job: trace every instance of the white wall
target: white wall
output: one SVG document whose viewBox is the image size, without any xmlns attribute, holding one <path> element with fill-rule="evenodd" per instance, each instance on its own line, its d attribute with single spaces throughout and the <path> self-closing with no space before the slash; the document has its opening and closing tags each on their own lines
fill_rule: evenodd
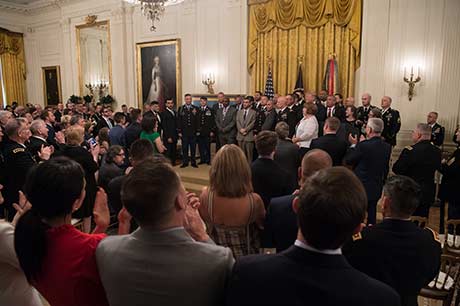
<svg viewBox="0 0 460 306">
<path fill-rule="evenodd" d="M 136 43 L 180 38 L 181 42 L 182 94 L 187 92 L 197 94 L 206 93 L 206 87 L 201 84 L 201 76 L 204 71 L 212 70 L 216 76 L 215 91 L 223 91 L 227 93 L 246 93 L 248 83 L 246 54 L 247 28 L 247 7 L 246 0 L 186 0 L 180 4 L 168 7 L 155 32 L 150 32 L 150 24 L 142 14 L 139 7 L 134 7 L 121 0 L 101 0 L 67 1 L 59 0 L 60 6 L 50 6 L 36 12 L 32 10 L 19 13 L 0 8 L 0 26 L 25 34 L 25 47 L 26 55 L 28 100 L 32 103 L 44 103 L 41 67 L 56 65 L 61 65 L 62 91 L 64 99 L 75 93 L 79 95 L 79 89 L 76 44 L 76 26 L 84 23 L 84 18 L 88 15 L 98 15 L 98 21 L 110 20 L 112 67 L 113 94 L 119 104 L 137 105 Z"/>
<path fill-rule="evenodd" d="M 432 111 L 438 111 L 440 115 L 439 121 L 445 126 L 448 133 L 447 140 L 451 142 L 452 134 L 459 120 L 460 102 L 460 37 L 460 1 L 456 0 L 364 0 L 361 66 L 357 73 L 356 96 L 358 100 L 363 92 L 370 92 L 373 97 L 373 104 L 379 105 L 382 95 L 390 95 L 393 99 L 393 107 L 400 111 L 402 119 L 402 128 L 398 138 L 400 147 L 410 143 L 411 131 L 418 122 L 425 122 L 427 112 Z M 408 85 L 403 80 L 403 70 L 406 65 L 421 66 L 421 82 L 417 84 L 415 88 L 416 94 L 410 102 L 407 95 Z"/>
</svg>

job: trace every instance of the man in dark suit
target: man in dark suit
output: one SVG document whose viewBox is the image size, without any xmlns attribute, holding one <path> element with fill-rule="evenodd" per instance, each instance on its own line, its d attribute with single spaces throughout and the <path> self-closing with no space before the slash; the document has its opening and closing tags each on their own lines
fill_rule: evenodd
<svg viewBox="0 0 460 306">
<path fill-rule="evenodd" d="M 421 289 L 432 281 L 439 271 L 441 258 L 441 245 L 437 233 L 427 227 L 423 229 L 409 219 L 419 203 L 418 196 L 420 192 L 420 187 L 414 180 L 405 176 L 393 176 L 388 179 L 384 187 L 381 202 L 384 219 L 383 222 L 371 227 L 365 228 L 360 234 L 356 235 L 344 246 L 343 251 L 348 262 L 355 268 L 371 277 L 387 284 L 397 291 L 401 298 L 401 306 L 418 306 L 417 299 Z"/>
<path fill-rule="evenodd" d="M 297 177 L 298 171 L 300 164 L 300 160 L 299 147 L 292 143 L 291 139 L 288 138 L 289 130 L 289 126 L 284 122 L 280 122 L 275 126 L 275 131 L 278 136 L 278 143 L 275 152 L 274 159 L 283 169 L 287 171 L 290 178 L 291 185 L 297 187 L 298 181 Z"/>
<path fill-rule="evenodd" d="M 56 135 L 56 131 L 54 125 L 56 123 L 56 119 L 54 113 L 48 110 L 46 110 L 41 114 L 40 119 L 42 119 L 46 125 L 48 132 L 45 138 L 48 143 L 54 145 L 56 145 L 56 141 L 55 139 Z"/>
<path fill-rule="evenodd" d="M 120 107 L 122 108 L 122 113 L 124 114 L 126 121 L 127 124 L 131 123 L 131 119 L 130 114 L 128 110 L 128 108 L 126 104 L 124 104 Z"/>
<path fill-rule="evenodd" d="M 323 136 L 312 140 L 310 147 L 312 149 L 321 149 L 327 152 L 331 157 L 333 161 L 333 166 L 338 166 L 342 165 L 344 157 L 347 151 L 348 147 L 348 143 L 343 139 L 337 136 L 337 132 L 341 125 L 341 123 L 339 119 L 335 117 L 331 117 L 326 120 L 323 130 L 324 131 Z"/>
<path fill-rule="evenodd" d="M 325 107 L 317 97 L 311 93 L 307 93 L 305 96 L 305 103 L 312 103 L 316 105 L 317 107 L 317 111 L 315 115 L 317 119 L 319 127 L 318 132 L 320 137 L 322 135 L 322 131 L 326 117 L 326 109 Z"/>
<path fill-rule="evenodd" d="M 166 108 L 161 114 L 163 130 L 163 143 L 167 149 L 165 155 L 170 159 L 173 166 L 174 166 L 176 162 L 177 152 L 177 142 L 178 138 L 177 125 L 177 114 L 174 108 L 174 103 L 172 99 L 168 99 L 166 102 Z"/>
<path fill-rule="evenodd" d="M 366 196 L 362 185 L 349 169 L 342 167 L 335 167 L 322 170 L 308 179 L 293 203 L 294 210 L 297 212 L 299 227 L 297 239 L 292 247 L 282 253 L 274 255 L 256 255 L 243 257 L 235 264 L 227 292 L 226 306 L 245 305 L 318 305 L 337 306 L 342 305 L 365 306 L 400 306 L 400 299 L 397 293 L 386 284 L 373 279 L 353 268 L 341 253 L 341 247 L 350 236 L 360 232 L 366 211 Z"/>
<path fill-rule="evenodd" d="M 211 109 L 207 105 L 207 97 L 200 97 L 200 108 L 198 113 L 198 117 L 197 140 L 199 149 L 200 157 L 200 164 L 210 164 L 211 160 L 210 141 L 210 137 L 212 137 L 215 129 L 215 119 L 214 114 Z"/>
<path fill-rule="evenodd" d="M 236 136 L 237 132 L 236 125 L 236 116 L 237 112 L 236 108 L 230 106 L 230 101 L 228 97 L 223 97 L 222 107 L 217 110 L 215 117 L 216 130 L 218 134 L 220 147 L 226 144 L 234 144 L 236 141 Z"/>
<path fill-rule="evenodd" d="M 280 197 L 272 198 L 267 210 L 262 238 L 262 244 L 263 248 L 270 249 L 276 248 L 276 252 L 280 252 L 290 247 L 294 242 L 297 236 L 298 229 L 297 216 L 292 207 L 292 202 L 296 196 L 296 192 L 293 194 Z M 313 149 L 306 153 L 302 160 L 301 167 L 299 170 L 300 184 L 302 187 L 306 180 L 315 173 L 320 170 L 332 167 L 332 160 L 327 152 L 317 149 Z"/>
<path fill-rule="evenodd" d="M 384 96 L 381 101 L 382 111 L 382 119 L 384 123 L 384 129 L 382 132 L 382 136 L 386 142 L 390 144 L 392 147 L 396 146 L 396 142 L 397 134 L 399 131 L 401 126 L 401 122 L 400 115 L 398 111 L 391 108 L 392 99 L 388 96 Z"/>
<path fill-rule="evenodd" d="M 327 118 L 334 117 L 338 118 L 341 121 L 345 120 L 345 108 L 340 104 L 336 103 L 336 99 L 334 95 L 330 95 L 327 97 L 326 104 L 326 116 Z"/>
<path fill-rule="evenodd" d="M 131 147 L 132 143 L 133 143 L 138 139 L 139 139 L 142 129 L 140 124 L 142 120 L 142 116 L 141 111 L 140 109 L 133 109 L 130 114 L 131 120 L 131 122 L 127 127 L 125 131 L 125 138 L 126 150 L 129 151 Z"/>
<path fill-rule="evenodd" d="M 409 176 L 417 182 L 422 188 L 420 203 L 414 213 L 417 216 L 428 217 L 430 206 L 433 204 L 435 195 L 436 188 L 434 180 L 434 173 L 441 168 L 441 150 L 430 142 L 431 134 L 431 127 L 427 124 L 419 123 L 412 133 L 412 139 L 415 144 L 404 148 L 399 158 L 393 166 L 393 172 L 397 174 Z"/>
<path fill-rule="evenodd" d="M 105 106 L 102 110 L 102 119 L 98 121 L 93 131 L 94 138 L 95 137 L 96 137 L 101 129 L 105 127 L 107 127 L 109 130 L 113 128 L 114 126 L 114 122 L 112 118 L 111 119 L 112 113 L 112 111 L 110 107 Z"/>
<path fill-rule="evenodd" d="M 358 107 L 357 111 L 356 120 L 356 124 L 361 127 L 365 124 L 367 123 L 369 117 L 369 113 L 373 108 L 377 108 L 375 106 L 371 105 L 372 96 L 368 93 L 364 93 L 361 98 L 362 102 L 362 106 Z"/>
<path fill-rule="evenodd" d="M 114 116 L 114 118 L 115 126 L 109 131 L 109 135 L 110 145 L 118 145 L 124 147 L 126 146 L 125 141 L 125 129 L 126 119 L 125 115 L 121 112 L 116 112 Z"/>
<path fill-rule="evenodd" d="M 290 194 L 295 188 L 289 178 L 288 172 L 280 167 L 274 160 L 274 158 L 278 137 L 276 133 L 271 131 L 263 131 L 256 137 L 255 144 L 259 157 L 251 165 L 253 187 L 255 192 L 260 195 L 266 207 L 268 206 L 272 197 L 276 197 Z"/>
<path fill-rule="evenodd" d="M 178 111 L 178 134 L 182 141 L 182 149 L 183 159 L 182 163 L 181 168 L 187 167 L 189 163 L 189 148 L 190 150 L 190 158 L 192 167 L 198 168 L 195 157 L 196 153 L 196 133 L 198 125 L 197 116 L 198 108 L 192 105 L 192 97 L 189 93 L 184 96 L 185 104 L 180 107 Z"/>
<path fill-rule="evenodd" d="M 264 112 L 264 121 L 262 125 L 261 130 L 269 130 L 273 131 L 275 128 L 277 116 L 273 101 L 269 100 L 267 103 L 266 108 Z"/>
<path fill-rule="evenodd" d="M 35 161 L 40 161 L 39 154 L 41 151 L 42 147 L 50 146 L 46 139 L 48 135 L 48 130 L 46 125 L 43 120 L 37 119 L 32 122 L 30 126 L 30 130 L 32 135 L 26 143 L 27 148 L 33 157 Z"/>
<path fill-rule="evenodd" d="M 431 136 L 431 142 L 435 145 L 439 147 L 442 146 L 443 142 L 444 142 L 445 130 L 441 125 L 437 123 L 438 116 L 438 112 L 430 112 L 427 116 L 427 124 L 430 125 L 431 129 L 432 129 Z"/>
<path fill-rule="evenodd" d="M 225 96 L 223 92 L 219 92 L 217 95 L 218 102 L 213 105 L 212 106 L 212 110 L 214 114 L 214 117 L 216 117 L 219 109 L 223 108 L 223 101 Z M 216 127 L 215 133 L 216 151 L 218 151 L 221 146 L 219 136 L 219 131 Z"/>
<path fill-rule="evenodd" d="M 376 207 L 378 199 L 380 198 L 384 181 L 388 174 L 389 170 L 389 163 L 391 152 L 391 146 L 381 139 L 381 133 L 383 129 L 383 121 L 378 118 L 370 118 L 366 127 L 366 131 L 367 139 L 362 138 L 359 144 L 357 139 L 350 135 L 349 139 L 351 146 L 344 159 L 345 164 L 353 167 L 356 174 L 363 184 L 367 194 L 368 204 L 368 217 L 367 224 L 376 224 Z"/>
<path fill-rule="evenodd" d="M 55 112 L 53 113 L 55 117 L 56 122 L 61 122 L 61 119 L 64 114 L 64 108 L 63 103 L 58 103 Z"/>
<path fill-rule="evenodd" d="M 150 110 L 153 114 L 158 123 L 157 131 L 161 136 L 163 128 L 160 112 L 160 106 L 158 101 L 152 101 L 151 104 L 151 110 Z"/>
</svg>

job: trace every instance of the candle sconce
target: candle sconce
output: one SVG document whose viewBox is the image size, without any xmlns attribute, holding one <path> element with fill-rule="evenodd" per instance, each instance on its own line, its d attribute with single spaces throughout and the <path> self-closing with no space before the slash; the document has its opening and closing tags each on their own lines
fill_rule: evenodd
<svg viewBox="0 0 460 306">
<path fill-rule="evenodd" d="M 403 80 L 407 83 L 409 87 L 408 91 L 408 95 L 409 101 L 411 101 L 415 93 L 415 84 L 421 81 L 420 72 L 420 68 L 418 67 L 417 77 L 414 80 L 414 69 L 412 66 L 411 69 L 410 77 L 409 79 L 406 75 L 406 68 L 404 68 L 404 76 Z"/>
<path fill-rule="evenodd" d="M 215 77 L 213 73 L 209 73 L 207 74 L 203 74 L 202 79 L 202 84 L 206 86 L 207 86 L 207 90 L 209 94 L 214 94 L 214 91 L 213 86 L 215 83 Z"/>
</svg>

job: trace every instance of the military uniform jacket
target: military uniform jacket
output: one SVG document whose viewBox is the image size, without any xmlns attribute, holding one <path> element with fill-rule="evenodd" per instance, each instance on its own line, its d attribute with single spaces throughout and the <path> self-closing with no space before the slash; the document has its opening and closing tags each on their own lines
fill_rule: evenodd
<svg viewBox="0 0 460 306">
<path fill-rule="evenodd" d="M 4 150 L 5 168 L 5 184 L 3 192 L 6 205 L 11 205 L 14 203 L 18 203 L 18 192 L 24 185 L 27 173 L 31 167 L 35 164 L 35 161 L 27 148 L 18 143 L 13 141 L 9 141 Z"/>
<path fill-rule="evenodd" d="M 197 116 L 198 112 L 198 108 L 192 105 L 188 107 L 186 105 L 182 105 L 178 111 L 178 132 L 187 137 L 194 136 L 196 135 L 198 125 Z"/>
<path fill-rule="evenodd" d="M 451 203 L 460 203 L 460 150 L 458 147 L 456 150 L 450 157 L 441 167 L 441 173 L 443 174 L 439 197 Z"/>
<path fill-rule="evenodd" d="M 213 111 L 207 106 L 203 109 L 201 106 L 197 114 L 198 120 L 197 136 L 205 136 L 209 137 L 211 132 L 215 132 L 215 117 Z"/>
<path fill-rule="evenodd" d="M 431 138 L 431 142 L 433 142 L 433 144 L 437 146 L 441 146 L 443 144 L 445 131 L 444 127 L 443 127 L 437 123 L 435 123 L 432 128 Z"/>
<path fill-rule="evenodd" d="M 428 140 L 423 140 L 411 146 L 407 146 L 401 153 L 400 157 L 393 166 L 393 172 L 400 175 L 408 176 L 415 180 L 419 184 L 422 189 L 422 203 L 433 203 L 435 194 L 434 172 L 441 169 L 441 152 L 439 148 L 435 146 Z"/>
<path fill-rule="evenodd" d="M 289 135 L 290 139 L 295 133 L 295 130 L 297 122 L 297 117 L 295 111 L 294 111 L 288 107 L 287 107 L 283 110 L 278 112 L 277 116 L 277 120 L 276 122 L 278 123 L 282 121 L 288 124 L 289 128 Z"/>
<path fill-rule="evenodd" d="M 366 123 L 368 120 L 369 116 L 369 112 L 376 107 L 372 105 L 370 105 L 366 107 L 362 106 L 358 107 L 357 111 L 357 115 L 356 119 L 362 122 L 362 123 Z"/>
<path fill-rule="evenodd" d="M 256 110 L 256 117 L 254 127 L 254 135 L 256 135 L 261 131 L 264 129 L 262 128 L 266 119 L 266 114 L 264 109 L 260 109 L 262 110 Z"/>
<path fill-rule="evenodd" d="M 417 297 L 421 288 L 428 284 L 436 275 L 440 269 L 441 247 L 437 233 L 428 228 L 422 229 L 415 224 L 408 220 L 384 219 L 382 223 L 364 229 L 361 233 L 354 236 L 342 249 L 344 255 L 352 266 L 371 277 L 385 283 L 397 291 L 401 297 L 401 306 L 417 306 Z"/>
<path fill-rule="evenodd" d="M 391 145 L 394 146 L 396 145 L 396 138 L 398 132 L 399 132 L 401 125 L 401 121 L 399 111 L 389 108 L 383 113 L 382 114 L 382 119 L 384 123 L 384 128 L 382 133 L 382 137 L 384 137 L 385 141 Z"/>
</svg>

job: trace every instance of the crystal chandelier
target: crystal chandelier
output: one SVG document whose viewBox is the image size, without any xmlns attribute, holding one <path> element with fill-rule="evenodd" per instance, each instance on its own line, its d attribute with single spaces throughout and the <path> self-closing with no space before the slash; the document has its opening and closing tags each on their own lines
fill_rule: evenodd
<svg viewBox="0 0 460 306">
<path fill-rule="evenodd" d="M 152 25 L 150 29 L 152 31 L 156 31 L 155 22 L 160 20 L 160 18 L 164 13 L 166 6 L 170 5 L 177 4 L 185 0 L 124 0 L 127 2 L 134 4 L 139 4 L 144 15 L 151 21 Z"/>
</svg>

